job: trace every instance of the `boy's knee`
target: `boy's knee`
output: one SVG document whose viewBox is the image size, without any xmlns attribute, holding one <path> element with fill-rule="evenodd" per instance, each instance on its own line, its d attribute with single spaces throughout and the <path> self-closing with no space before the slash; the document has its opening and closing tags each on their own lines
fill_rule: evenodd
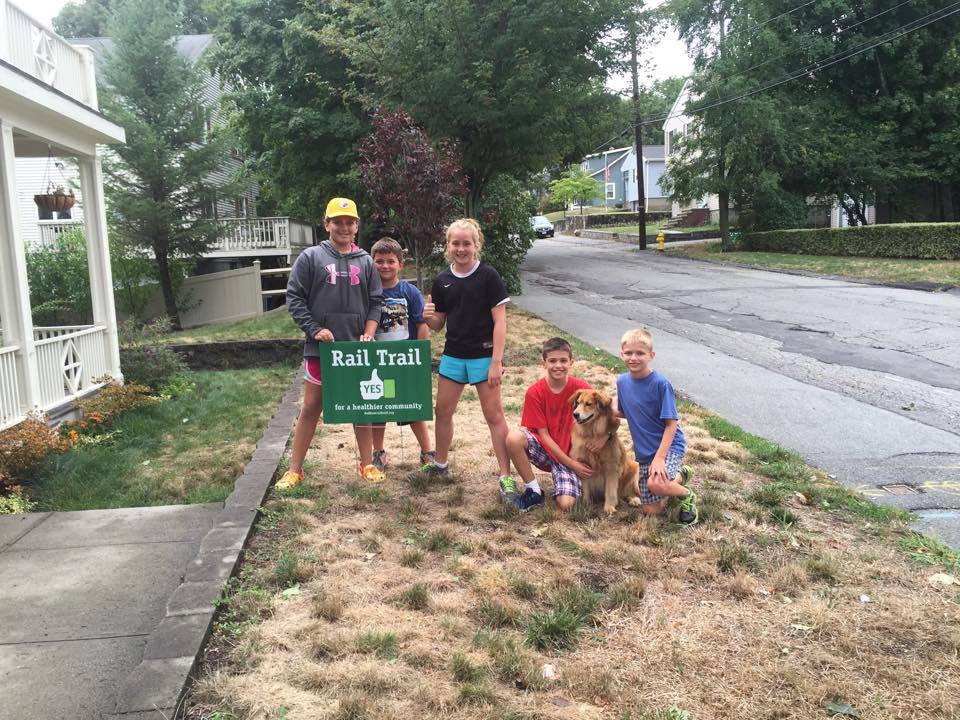
<svg viewBox="0 0 960 720">
<path fill-rule="evenodd" d="M 565 512 L 571 510 L 576 503 L 577 499 L 571 496 L 565 495 L 560 495 L 555 497 L 555 502 L 558 509 Z"/>
<path fill-rule="evenodd" d="M 527 441 L 525 434 L 519 430 L 512 430 L 507 433 L 506 442 L 509 449 L 518 451 L 526 449 Z"/>
</svg>

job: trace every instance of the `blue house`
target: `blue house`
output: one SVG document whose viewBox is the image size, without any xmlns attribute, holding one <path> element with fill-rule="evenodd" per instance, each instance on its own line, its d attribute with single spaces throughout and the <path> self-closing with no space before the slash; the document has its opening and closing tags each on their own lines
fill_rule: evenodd
<svg viewBox="0 0 960 720">
<path fill-rule="evenodd" d="M 601 194 L 590 203 L 592 206 L 612 208 L 624 207 L 627 200 L 627 191 L 624 180 L 623 169 L 623 164 L 631 152 L 632 148 L 628 146 L 620 148 L 611 148 L 604 152 L 586 156 L 581 163 L 581 168 L 591 174 L 601 185 Z"/>
</svg>

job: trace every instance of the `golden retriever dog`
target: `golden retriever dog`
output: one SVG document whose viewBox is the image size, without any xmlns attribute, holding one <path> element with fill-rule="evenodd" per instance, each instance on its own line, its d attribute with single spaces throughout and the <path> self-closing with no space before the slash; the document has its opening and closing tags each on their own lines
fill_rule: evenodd
<svg viewBox="0 0 960 720">
<path fill-rule="evenodd" d="M 591 467 L 594 473 L 588 478 L 581 478 L 584 497 L 598 503 L 602 493 L 604 511 L 609 515 L 615 513 L 620 498 L 627 498 L 630 505 L 640 505 L 639 464 L 629 458 L 624 446 L 617 434 L 619 421 L 613 413 L 611 396 L 599 390 L 586 389 L 577 391 L 571 396 L 570 401 L 575 422 L 572 429 L 570 457 Z M 592 452 L 585 446 L 588 441 L 605 437 L 612 432 L 613 436 L 603 446 L 599 452 Z"/>
</svg>

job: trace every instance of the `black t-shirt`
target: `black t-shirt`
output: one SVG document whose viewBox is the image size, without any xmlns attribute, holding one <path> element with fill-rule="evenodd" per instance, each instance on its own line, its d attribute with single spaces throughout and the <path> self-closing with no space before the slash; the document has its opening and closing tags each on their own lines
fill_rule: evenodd
<svg viewBox="0 0 960 720">
<path fill-rule="evenodd" d="M 467 277 L 458 277 L 448 267 L 436 277 L 431 287 L 431 295 L 437 312 L 446 313 L 446 341 L 443 353 L 456 358 L 469 359 L 493 356 L 493 321 L 491 309 L 510 298 L 505 285 L 495 269 L 481 262 Z"/>
</svg>

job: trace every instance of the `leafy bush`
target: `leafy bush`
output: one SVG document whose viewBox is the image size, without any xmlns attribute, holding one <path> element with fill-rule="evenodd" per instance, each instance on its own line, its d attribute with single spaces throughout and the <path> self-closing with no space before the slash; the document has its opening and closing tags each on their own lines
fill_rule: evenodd
<svg viewBox="0 0 960 720">
<path fill-rule="evenodd" d="M 20 478 L 35 463 L 47 454 L 61 448 L 59 433 L 49 426 L 45 415 L 38 412 L 32 412 L 20 423 L 0 433 L 0 474 L 13 478 Z"/>
<path fill-rule="evenodd" d="M 960 259 L 960 223 L 905 224 L 873 225 L 859 227 L 779 230 L 743 235 L 738 250 L 779 252 L 812 255 L 881 257 L 930 259 Z"/>
<path fill-rule="evenodd" d="M 146 405 L 150 405 L 159 402 L 157 398 L 152 396 L 150 388 L 136 383 L 129 382 L 122 385 L 113 381 L 108 377 L 96 378 L 96 382 L 109 382 L 97 394 L 77 401 L 75 405 L 83 414 L 86 418 L 97 417 L 105 423 L 120 414 Z"/>
<path fill-rule="evenodd" d="M 9 514 L 20 514 L 29 512 L 36 506 L 24 493 L 20 486 L 14 486 L 7 495 L 2 494 L 2 483 L 0 483 L 0 515 Z"/>
<path fill-rule="evenodd" d="M 756 230 L 773 230 L 806 227 L 808 217 L 808 207 L 804 196 L 786 192 L 779 188 L 773 188 L 766 192 L 758 192 L 751 198 L 750 207 L 739 214 L 740 224 L 744 227 Z"/>
<path fill-rule="evenodd" d="M 31 307 L 34 324 L 38 326 L 64 324 L 88 324 L 92 317 L 92 308 L 86 246 L 82 230 L 75 228 L 59 233 L 54 245 L 49 247 L 33 248 L 28 247 L 26 255 L 27 274 L 29 282 Z"/>
<path fill-rule="evenodd" d="M 585 223 L 587 227 L 615 226 L 637 224 L 639 221 L 639 213 L 635 212 L 621 213 L 599 214 L 585 216 Z M 655 230 L 656 223 L 670 218 L 671 212 L 646 212 L 646 221 L 648 225 L 648 231 Z"/>
<path fill-rule="evenodd" d="M 174 380 L 186 373 L 187 367 L 181 355 L 168 346 L 161 343 L 160 338 L 170 332 L 171 326 L 168 318 L 163 317 L 142 326 L 135 320 L 126 321 L 120 328 L 120 360 L 125 379 L 130 382 L 147 386 L 155 390 L 168 389 L 178 385 Z"/>
<path fill-rule="evenodd" d="M 536 213 L 536 202 L 523 188 L 519 182 L 507 176 L 499 176 L 490 183 L 485 191 L 478 219 L 483 230 L 485 242 L 482 252 L 483 260 L 493 266 L 502 277 L 510 293 L 521 292 L 520 266 L 533 243 L 534 235 L 529 218 Z"/>
</svg>

